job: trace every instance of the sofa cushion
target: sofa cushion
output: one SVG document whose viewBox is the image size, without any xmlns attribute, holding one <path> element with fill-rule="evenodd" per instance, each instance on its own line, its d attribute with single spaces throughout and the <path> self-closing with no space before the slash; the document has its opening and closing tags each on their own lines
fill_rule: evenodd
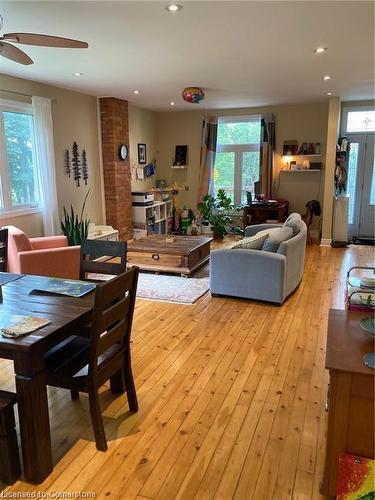
<svg viewBox="0 0 375 500">
<path fill-rule="evenodd" d="M 301 219 L 296 217 L 294 217 L 289 220 L 285 221 L 284 226 L 285 227 L 291 228 L 293 232 L 293 236 L 294 236 L 299 233 L 300 229 L 300 225 Z"/>
<path fill-rule="evenodd" d="M 256 236 L 259 237 L 266 235 L 271 236 L 274 232 L 279 230 L 279 227 L 273 227 L 275 228 L 270 228 L 262 230 L 256 233 Z M 284 226 L 279 226 L 282 227 Z"/>
<path fill-rule="evenodd" d="M 260 236 L 257 234 L 253 236 L 244 238 L 238 242 L 235 243 L 232 247 L 232 249 L 246 249 L 261 250 L 265 241 L 269 237 L 269 233 L 268 232 L 265 234 Z"/>
<path fill-rule="evenodd" d="M 293 213 L 289 215 L 286 220 L 284 224 L 287 222 L 288 222 L 293 219 L 301 219 L 301 215 L 298 213 Z"/>
<path fill-rule="evenodd" d="M 293 228 L 285 226 L 284 227 L 278 228 L 266 239 L 261 250 L 269 252 L 277 252 L 278 249 L 281 243 L 293 237 Z"/>
</svg>

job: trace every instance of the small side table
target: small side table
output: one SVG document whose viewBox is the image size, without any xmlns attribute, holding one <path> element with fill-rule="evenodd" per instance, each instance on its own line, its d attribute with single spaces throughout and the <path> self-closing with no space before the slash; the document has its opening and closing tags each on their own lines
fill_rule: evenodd
<svg viewBox="0 0 375 500">
<path fill-rule="evenodd" d="M 330 381 L 328 401 L 328 427 L 324 475 L 321 487 L 321 493 L 328 496 L 335 496 L 337 487 L 339 454 L 343 452 L 368 458 L 374 459 L 374 446 L 375 442 L 374 433 L 374 371 L 364 365 L 362 359 L 365 354 L 374 350 L 374 340 L 370 334 L 362 330 L 358 322 L 369 313 L 331 309 L 329 313 L 327 337 L 326 367 L 330 372 Z"/>
</svg>

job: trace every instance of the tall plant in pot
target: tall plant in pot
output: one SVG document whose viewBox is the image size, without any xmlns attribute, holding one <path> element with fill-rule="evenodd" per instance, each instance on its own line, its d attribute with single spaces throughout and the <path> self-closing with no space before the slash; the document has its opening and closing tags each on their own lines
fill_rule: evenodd
<svg viewBox="0 0 375 500">
<path fill-rule="evenodd" d="M 69 213 L 64 206 L 63 208 L 64 216 L 61 222 L 61 227 L 63 234 L 67 237 L 69 246 L 81 245 L 82 240 L 86 239 L 88 235 L 88 229 L 90 221 L 89 218 L 83 216 L 86 203 L 90 190 L 89 190 L 85 196 L 80 215 L 80 218 L 71 205 Z"/>
<path fill-rule="evenodd" d="M 222 239 L 227 234 L 243 234 L 241 227 L 233 226 L 231 217 L 230 217 L 227 212 L 234 209 L 231 198 L 226 193 L 225 189 L 219 189 L 217 193 L 216 199 L 209 194 L 203 197 L 202 201 L 198 206 L 198 211 L 200 212 L 202 219 L 202 230 L 207 221 L 211 226 L 213 234 L 215 239 Z"/>
<path fill-rule="evenodd" d="M 201 217 L 201 222 L 202 233 L 207 234 L 212 234 L 212 226 L 211 221 L 213 213 L 215 206 L 215 198 L 208 194 L 203 197 L 201 202 L 198 205 L 198 211 Z"/>
</svg>

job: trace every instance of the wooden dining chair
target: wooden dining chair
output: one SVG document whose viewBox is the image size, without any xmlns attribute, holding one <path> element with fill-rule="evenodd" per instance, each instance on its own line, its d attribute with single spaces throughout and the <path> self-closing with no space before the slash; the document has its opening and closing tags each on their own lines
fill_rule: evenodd
<svg viewBox="0 0 375 500">
<path fill-rule="evenodd" d="M 111 276 L 120 274 L 126 272 L 127 248 L 127 243 L 124 241 L 114 241 L 92 240 L 87 239 L 82 241 L 80 255 L 80 278 L 81 280 L 85 279 L 91 281 L 104 281 L 98 277 L 90 277 L 90 274 L 95 274 Z M 114 258 L 119 258 L 121 262 L 110 262 Z"/>
<path fill-rule="evenodd" d="M 4 228 L 0 230 L 0 271 L 3 272 L 7 272 L 8 268 L 7 264 L 8 258 L 8 229 Z"/>
<path fill-rule="evenodd" d="M 80 392 L 88 393 L 90 410 L 95 437 L 97 450 L 104 451 L 108 449 L 100 407 L 98 390 L 106 381 L 110 379 L 112 392 L 122 393 L 126 391 L 130 410 L 135 413 L 138 409 L 138 405 L 131 365 L 130 340 L 139 270 L 136 266 L 128 271 L 96 287 L 95 300 L 89 338 L 74 334 L 48 352 L 45 358 L 46 368 L 47 385 L 70 389 L 77 398 Z"/>
</svg>

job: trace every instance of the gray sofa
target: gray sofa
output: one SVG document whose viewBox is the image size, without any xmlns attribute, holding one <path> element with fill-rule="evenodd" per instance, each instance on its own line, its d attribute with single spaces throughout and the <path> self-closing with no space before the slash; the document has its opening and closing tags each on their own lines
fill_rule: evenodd
<svg viewBox="0 0 375 500">
<path fill-rule="evenodd" d="M 210 258 L 210 286 L 212 295 L 224 295 L 251 299 L 276 303 L 281 305 L 290 294 L 298 287 L 303 275 L 307 229 L 299 214 L 293 214 L 289 218 L 294 217 L 299 230 L 297 234 L 288 240 L 281 243 L 276 253 L 259 250 L 239 249 L 220 249 L 212 251 Z M 277 224 L 263 224 L 246 227 L 245 236 L 252 236 L 261 230 L 281 226 Z"/>
</svg>

